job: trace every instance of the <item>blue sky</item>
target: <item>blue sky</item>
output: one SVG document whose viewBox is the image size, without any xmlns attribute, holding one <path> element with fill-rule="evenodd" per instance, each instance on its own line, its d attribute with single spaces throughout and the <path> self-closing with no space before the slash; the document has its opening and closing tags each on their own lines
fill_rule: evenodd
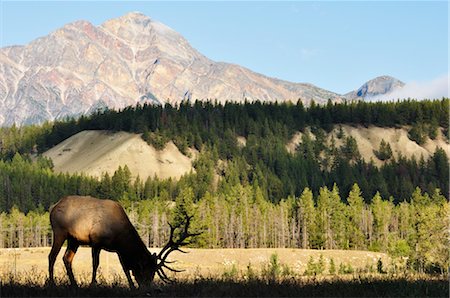
<svg viewBox="0 0 450 298">
<path fill-rule="evenodd" d="M 87 20 L 96 25 L 131 11 L 139 11 L 167 25 L 182 34 L 199 51 L 213 60 L 239 64 L 266 75 L 295 82 L 307 82 L 338 93 L 344 93 L 357 88 L 366 81 L 380 75 L 390 75 L 407 82 L 428 82 L 448 75 L 448 5 L 447 1 L 435 2 L 416 2 L 397 1 L 371 2 L 363 1 L 339 2 L 254 2 L 141 2 L 86 1 L 80 2 L 58 1 L 48 2 L 35 1 L 31 2 L 1 0 L 1 45 L 25 44 L 58 28 L 67 23 L 82 19 Z"/>
</svg>

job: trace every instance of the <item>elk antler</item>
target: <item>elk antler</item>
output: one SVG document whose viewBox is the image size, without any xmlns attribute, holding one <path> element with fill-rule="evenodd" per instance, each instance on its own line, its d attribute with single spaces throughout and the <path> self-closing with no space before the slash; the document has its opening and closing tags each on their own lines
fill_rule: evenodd
<svg viewBox="0 0 450 298">
<path fill-rule="evenodd" d="M 190 243 L 190 241 L 185 241 L 187 238 L 196 236 L 202 233 L 189 233 L 188 229 L 193 216 L 189 216 L 185 213 L 186 219 L 185 224 L 183 229 L 177 241 L 174 241 L 173 238 L 175 230 L 181 227 L 182 223 L 181 223 L 176 226 L 174 226 L 169 223 L 170 229 L 169 239 L 166 245 L 162 248 L 157 257 L 160 261 L 157 266 L 156 272 L 161 279 L 165 282 L 174 282 L 166 274 L 163 269 L 163 267 L 173 272 L 181 272 L 184 270 L 177 270 L 170 267 L 166 265 L 174 262 L 165 261 L 169 254 L 174 251 L 178 251 L 184 253 L 188 253 L 179 247 Z"/>
</svg>

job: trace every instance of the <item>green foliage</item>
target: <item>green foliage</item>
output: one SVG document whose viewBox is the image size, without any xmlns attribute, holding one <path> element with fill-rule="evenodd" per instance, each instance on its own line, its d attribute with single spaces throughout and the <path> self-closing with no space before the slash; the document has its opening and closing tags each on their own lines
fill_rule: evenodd
<svg viewBox="0 0 450 298">
<path fill-rule="evenodd" d="M 410 267 L 420 272 L 447 272 L 449 260 L 447 252 L 449 245 L 446 233 L 449 222 L 448 214 L 450 205 L 443 195 L 437 189 L 431 196 L 417 188 L 412 195 L 410 201 L 396 205 L 376 194 L 370 205 L 364 205 L 359 188 L 355 185 L 346 199 L 342 200 L 335 186 L 331 191 L 324 187 L 316 198 L 307 188 L 303 193 L 303 198 L 298 199 L 291 197 L 274 204 L 264 199 L 258 185 L 244 186 L 238 184 L 231 187 L 224 193 L 207 193 L 194 204 L 192 187 L 183 188 L 178 191 L 174 202 L 165 200 L 165 192 L 161 192 L 157 197 L 136 201 L 128 199 L 126 194 L 120 201 L 147 246 L 161 247 L 168 238 L 168 220 L 175 225 L 184 223 L 187 214 L 194 216 L 190 228 L 193 233 L 203 231 L 201 235 L 193 238 L 190 245 L 194 247 L 219 247 L 242 248 L 271 247 L 299 247 L 302 239 L 310 238 L 311 248 L 354 249 L 369 249 L 389 253 L 398 266 L 406 266 L 405 262 L 406 258 Z M 50 235 L 48 215 L 41 206 L 35 211 L 24 213 L 16 207 L 12 206 L 9 213 L 0 213 L 0 230 L 7 231 L 0 234 L 0 247 L 16 247 L 49 245 Z M 279 261 L 277 255 L 272 255 L 264 272 L 267 279 L 279 277 L 288 271 Z M 305 275 L 316 275 L 325 273 L 325 263 L 322 257 L 317 260 L 310 258 Z M 307 202 L 308 208 L 318 219 L 308 223 L 308 229 L 303 229 L 304 206 L 302 202 Z M 345 264 L 341 264 L 340 272 L 351 272 Z M 336 265 L 330 260 L 330 273 L 336 270 Z M 15 163 L 23 162 L 17 155 Z M 317 207 L 311 202 L 317 201 Z"/>
<path fill-rule="evenodd" d="M 336 266 L 333 258 L 330 259 L 329 268 L 329 274 L 331 275 L 335 275 L 336 273 Z"/>
<path fill-rule="evenodd" d="M 425 125 L 429 131 L 432 127 L 448 127 L 448 98 L 441 101 L 416 101 L 410 100 L 393 103 L 353 103 L 318 105 L 314 103 L 308 109 L 301 105 L 249 103 L 240 104 L 230 103 L 216 105 L 208 102 L 183 103 L 177 106 L 167 105 L 163 106 L 147 105 L 126 108 L 121 111 L 109 110 L 76 120 L 72 119 L 50 123 L 40 126 L 0 128 L 0 155 L 4 162 L 10 162 L 16 153 L 26 156 L 31 153 L 41 152 L 80 131 L 85 129 L 120 130 L 141 133 L 143 138 L 158 149 L 162 149 L 170 139 L 185 153 L 191 152 L 187 149 L 194 147 L 201 150 L 202 155 L 213 153 L 213 158 L 208 157 L 199 163 L 197 174 L 187 175 L 180 183 L 193 187 L 195 202 L 207 191 L 212 192 L 226 188 L 222 182 L 260 185 L 266 199 L 276 202 L 291 195 L 299 196 L 307 186 L 316 194 L 321 187 L 337 184 L 342 192 L 348 193 L 355 182 L 359 185 L 367 201 L 378 191 L 385 197 L 393 196 L 395 202 L 405 200 L 416 185 L 431 193 L 435 188 L 448 189 L 448 166 L 441 157 L 431 162 L 427 160 L 422 167 L 416 160 L 399 157 L 398 161 L 390 159 L 379 169 L 369 162 L 361 160 L 355 140 L 338 132 L 345 142 L 341 151 L 334 146 L 326 147 L 323 128 L 328 129 L 330 125 L 357 124 L 384 126 L 405 125 Z M 162 195 L 167 199 L 175 199 L 178 189 L 185 186 L 173 182 L 159 181 L 153 177 L 149 181 L 141 181 L 147 186 L 143 193 L 146 198 Z M 122 199 L 123 194 L 133 200 L 140 199 L 143 195 L 121 186 L 115 193 L 108 194 L 104 191 L 110 181 L 106 180 L 98 192 L 103 196 L 109 195 L 115 199 Z M 294 133 L 299 131 L 305 132 L 295 154 L 288 153 L 285 147 Z M 247 138 L 247 145 L 241 148 L 237 145 L 237 136 Z M 315 140 L 309 138 L 307 126 L 316 133 Z M 40 201 L 40 196 L 33 193 L 33 201 Z M 219 182 L 212 178 L 216 172 L 219 176 Z M 86 189 L 80 189 L 78 193 L 85 193 Z"/>
<path fill-rule="evenodd" d="M 426 126 L 422 123 L 415 123 L 409 131 L 408 135 L 410 139 L 416 142 L 417 144 L 422 145 L 426 142 L 427 132 Z"/>
<path fill-rule="evenodd" d="M 353 274 L 354 272 L 354 270 L 352 266 L 351 265 L 351 264 L 340 263 L 339 267 L 338 274 Z"/>
<path fill-rule="evenodd" d="M 247 279 L 247 280 L 252 281 L 257 279 L 258 278 L 258 274 L 257 273 L 250 262 L 249 262 L 246 269 L 246 273 L 245 275 Z"/>
<path fill-rule="evenodd" d="M 226 268 L 224 271 L 222 275 L 223 280 L 230 281 L 235 281 L 237 280 L 239 276 L 239 272 L 237 268 L 236 264 L 233 263 L 230 268 Z"/>
<path fill-rule="evenodd" d="M 346 159 L 355 161 L 361 158 L 361 156 L 359 152 L 356 140 L 351 136 L 345 137 L 344 144 L 341 149 L 341 152 Z"/>
<path fill-rule="evenodd" d="M 394 242 L 390 242 L 391 246 L 390 246 L 388 251 L 391 256 L 395 258 L 402 257 L 407 257 L 410 255 L 411 251 L 411 249 L 408 243 L 405 239 L 400 239 Z"/>
<path fill-rule="evenodd" d="M 380 144 L 379 150 L 374 150 L 374 153 L 377 158 L 382 161 L 389 160 L 392 156 L 393 155 L 392 150 L 389 143 L 382 139 L 381 143 Z"/>
<path fill-rule="evenodd" d="M 262 277 L 268 281 L 273 283 L 277 281 L 280 277 L 283 271 L 283 266 L 280 264 L 277 253 L 274 253 L 270 256 L 269 263 L 263 268 L 262 273 Z"/>
<path fill-rule="evenodd" d="M 313 256 L 310 256 L 309 261 L 308 259 L 307 267 L 304 273 L 304 275 L 309 276 L 314 276 L 323 274 L 325 270 L 325 262 L 323 256 L 324 255 L 320 255 L 319 259 L 316 263 L 314 260 Z"/>
<path fill-rule="evenodd" d="M 148 144 L 153 146 L 156 150 L 163 150 L 168 142 L 169 142 L 169 138 L 163 134 L 159 133 L 158 131 L 154 132 L 150 132 L 146 130 L 147 131 L 144 131 L 142 135 L 142 139 L 148 143 Z"/>
<path fill-rule="evenodd" d="M 428 160 L 402 157 L 389 158 L 389 143 L 380 144 L 379 155 L 387 161 L 379 168 L 361 159 L 355 139 L 346 136 L 340 126 L 337 137 L 344 141 L 342 149 L 325 146 L 325 131 L 339 124 L 372 125 L 386 127 L 410 125 L 414 138 L 435 137 L 441 128 L 447 129 L 449 99 L 438 101 L 408 101 L 385 103 L 358 102 L 320 106 L 314 103 L 307 109 L 300 104 L 227 103 L 214 105 L 210 102 L 183 103 L 178 106 L 139 106 L 118 111 L 107 111 L 87 117 L 35 126 L 0 128 L 0 210 L 10 212 L 15 216 L 4 215 L 1 225 L 16 228 L 24 225 L 32 211 L 41 214 L 63 196 L 71 194 L 87 195 L 118 200 L 122 203 L 148 244 L 156 247 L 163 244 L 168 230 L 167 221 L 181 222 L 185 214 L 194 215 L 193 228 L 205 231 L 193 245 L 204 247 L 287 247 L 349 249 L 372 249 L 389 253 L 398 258 L 407 256 L 411 267 L 421 272 L 447 271 L 449 239 L 445 234 L 448 218 L 449 161 L 444 149 L 438 149 Z M 84 176 L 54 173 L 51 160 L 39 157 L 31 159 L 30 154 L 41 152 L 83 129 L 121 130 L 142 133 L 142 138 L 160 150 L 171 140 L 185 153 L 189 147 L 201 150 L 193 165 L 196 170 L 185 175 L 178 181 L 153 177 L 132 179 L 128 167 L 121 167 L 114 173 L 105 173 L 98 179 Z M 288 153 L 285 146 L 297 131 L 304 132 L 295 154 Z M 0 241 L 5 246 L 34 245 L 24 239 L 22 243 L 7 240 L 9 236 Z M 238 146 L 236 136 L 247 138 L 246 146 Z M 307 133 L 308 127 L 315 132 L 315 140 Z"/>
</svg>

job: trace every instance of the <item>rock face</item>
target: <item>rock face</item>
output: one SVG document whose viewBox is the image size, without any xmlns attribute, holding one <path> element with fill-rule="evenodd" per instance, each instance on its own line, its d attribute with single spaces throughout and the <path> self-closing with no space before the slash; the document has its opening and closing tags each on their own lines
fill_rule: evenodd
<svg viewBox="0 0 450 298">
<path fill-rule="evenodd" d="M 399 88 L 401 88 L 406 84 L 401 81 L 397 79 L 390 76 L 380 76 L 365 83 L 358 89 L 345 94 L 345 97 L 352 100 L 357 99 L 369 99 L 378 95 L 383 95 L 391 92 Z"/>
<path fill-rule="evenodd" d="M 130 13 L 119 18 L 107 21 L 98 27 L 86 21 L 79 21 L 68 24 L 44 37 L 39 38 L 24 46 L 14 46 L 2 48 L 0 52 L 0 125 L 40 123 L 44 121 L 88 113 L 100 108 L 121 108 L 141 102 L 176 103 L 185 99 L 216 100 L 223 102 L 227 100 L 236 101 L 251 100 L 270 101 L 296 101 L 300 99 L 307 105 L 312 99 L 320 103 L 328 100 L 339 101 L 343 99 L 340 95 L 308 84 L 287 82 L 259 74 L 238 65 L 212 61 L 191 47 L 187 40 L 170 28 L 140 13 Z"/>
</svg>

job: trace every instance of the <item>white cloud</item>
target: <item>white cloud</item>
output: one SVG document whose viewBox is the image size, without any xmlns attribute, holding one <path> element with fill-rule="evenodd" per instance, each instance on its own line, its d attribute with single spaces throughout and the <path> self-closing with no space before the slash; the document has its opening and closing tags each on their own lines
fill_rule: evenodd
<svg viewBox="0 0 450 298">
<path fill-rule="evenodd" d="M 437 78 L 430 81 L 418 82 L 411 82 L 407 83 L 401 88 L 395 90 L 389 93 L 382 95 L 378 95 L 370 98 L 369 101 L 384 101 L 402 99 L 410 98 L 419 100 L 426 99 L 439 99 L 443 97 L 450 97 L 449 92 L 449 75 L 447 74 Z"/>
</svg>

